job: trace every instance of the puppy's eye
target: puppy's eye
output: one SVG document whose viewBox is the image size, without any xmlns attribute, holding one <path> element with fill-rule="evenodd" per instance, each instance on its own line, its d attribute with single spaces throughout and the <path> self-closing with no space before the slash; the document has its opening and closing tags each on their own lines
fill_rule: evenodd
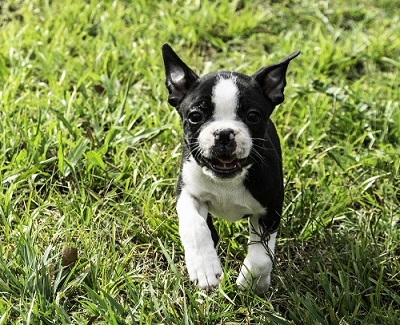
<svg viewBox="0 0 400 325">
<path fill-rule="evenodd" d="M 188 118 L 189 122 L 193 124 L 197 124 L 203 121 L 203 115 L 199 112 L 197 112 L 195 111 L 188 114 Z"/>
<path fill-rule="evenodd" d="M 248 122 L 253 123 L 258 123 L 260 122 L 262 118 L 261 114 L 257 111 L 251 111 L 247 114 L 247 118 Z"/>
</svg>

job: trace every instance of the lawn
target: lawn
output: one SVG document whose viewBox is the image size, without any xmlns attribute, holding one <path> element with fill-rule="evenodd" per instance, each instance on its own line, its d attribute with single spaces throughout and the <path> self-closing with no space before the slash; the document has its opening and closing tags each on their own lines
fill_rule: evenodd
<svg viewBox="0 0 400 325">
<path fill-rule="evenodd" d="M 279 1 L 243 0 L 202 1 L 88 0 L 7 0 L 0 3 L 0 324 L 394 324 L 400 324 L 400 33 L 399 0 L 329 1 L 288 0 Z M 245 221 L 233 224 L 218 220 L 216 226 L 221 238 L 218 250 L 224 269 L 224 278 L 220 287 L 209 293 L 199 290 L 189 282 L 177 229 L 174 190 L 179 166 L 181 133 L 179 116 L 167 102 L 160 46 L 167 41 L 197 73 L 202 74 L 220 69 L 233 70 L 249 74 L 299 49 L 302 53 L 289 66 L 285 101 L 272 115 L 282 140 L 286 195 L 270 291 L 263 297 L 239 291 L 235 283 L 240 264 L 246 254 L 247 225 Z M 73 260 L 77 248 L 77 260 L 68 266 L 67 256 Z"/>
</svg>

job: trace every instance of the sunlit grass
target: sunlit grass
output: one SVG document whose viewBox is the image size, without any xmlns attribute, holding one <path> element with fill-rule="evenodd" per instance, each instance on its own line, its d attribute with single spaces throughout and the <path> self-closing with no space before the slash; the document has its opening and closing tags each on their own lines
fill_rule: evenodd
<svg viewBox="0 0 400 325">
<path fill-rule="evenodd" d="M 285 1 L 268 3 L 264 1 L 85 1 L 9 0 L 0 3 L 0 183 L 0 324 L 125 324 L 222 324 L 226 323 L 329 324 L 398 324 L 400 308 L 400 234 L 399 230 L 400 204 L 400 77 L 399 2 L 382 0 L 357 3 L 345 1 Z M 246 223 L 216 222 L 222 240 L 218 248 L 224 267 L 224 279 L 219 290 L 206 294 L 189 283 L 177 230 L 174 188 L 179 165 L 181 133 L 179 117 L 168 104 L 160 47 L 168 41 L 198 74 L 219 69 L 235 70 L 250 74 L 265 65 L 278 61 L 296 49 L 303 53 L 289 67 L 285 101 L 273 114 L 283 144 L 286 197 L 271 288 L 264 298 L 238 291 L 234 281 L 246 251 Z M 77 247 L 78 261 L 68 267 L 61 264 L 63 247 Z"/>
</svg>

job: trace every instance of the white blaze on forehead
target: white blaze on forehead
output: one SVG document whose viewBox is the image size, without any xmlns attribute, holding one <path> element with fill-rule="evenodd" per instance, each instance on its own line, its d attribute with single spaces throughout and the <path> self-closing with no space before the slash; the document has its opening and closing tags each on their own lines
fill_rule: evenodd
<svg viewBox="0 0 400 325">
<path fill-rule="evenodd" d="M 234 79 L 226 79 L 220 78 L 214 87 L 212 95 L 212 101 L 215 107 L 214 114 L 214 118 L 217 120 L 225 119 L 231 120 L 236 118 L 236 112 L 238 101 L 239 89 L 235 83 Z"/>
</svg>

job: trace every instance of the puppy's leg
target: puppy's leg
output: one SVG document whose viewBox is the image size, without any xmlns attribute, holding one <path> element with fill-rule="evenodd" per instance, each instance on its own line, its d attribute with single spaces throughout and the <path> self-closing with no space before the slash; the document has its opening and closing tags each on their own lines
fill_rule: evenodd
<svg viewBox="0 0 400 325">
<path fill-rule="evenodd" d="M 258 215 L 254 215 L 249 218 L 249 235 L 248 254 L 245 259 L 236 283 L 243 289 L 252 288 L 257 293 L 262 293 L 268 290 L 270 283 L 270 276 L 273 264 L 275 244 L 277 233 L 276 229 L 273 233 L 268 233 L 264 226 L 260 216 Z"/>
<path fill-rule="evenodd" d="M 208 214 L 207 219 L 207 224 L 210 230 L 212 239 L 214 243 L 214 247 L 216 247 L 218 243 L 219 239 L 219 236 L 213 224 L 212 218 L 210 214 Z"/>
<path fill-rule="evenodd" d="M 208 289 L 218 285 L 222 274 L 222 270 L 219 259 L 216 252 L 210 229 L 207 223 L 208 209 L 206 205 L 197 200 L 183 189 L 178 199 L 177 206 L 177 210 L 179 218 L 179 230 L 180 236 L 185 252 L 185 258 L 188 271 L 191 280 L 197 283 L 198 286 L 203 289 Z"/>
</svg>

